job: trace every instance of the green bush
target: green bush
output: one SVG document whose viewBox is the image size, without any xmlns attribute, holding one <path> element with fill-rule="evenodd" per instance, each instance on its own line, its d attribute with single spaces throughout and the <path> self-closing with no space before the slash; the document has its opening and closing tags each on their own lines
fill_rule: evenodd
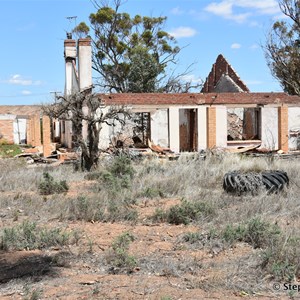
<svg viewBox="0 0 300 300">
<path fill-rule="evenodd" d="M 97 180 L 101 179 L 102 175 L 102 172 L 91 172 L 87 173 L 84 177 L 84 179 L 89 180 Z"/>
<path fill-rule="evenodd" d="M 49 195 L 54 194 L 67 192 L 69 189 L 69 187 L 66 181 L 64 180 L 59 181 L 59 182 L 54 180 L 54 179 L 48 172 L 44 172 L 43 175 L 43 179 L 39 184 L 38 188 L 41 195 Z"/>
<path fill-rule="evenodd" d="M 30 250 L 47 248 L 53 246 L 62 246 L 66 245 L 70 243 L 71 233 L 63 231 L 59 228 L 50 229 L 37 227 L 36 223 L 28 221 L 25 221 L 19 225 L 9 228 L 3 228 L 0 232 L 0 249 L 5 251 L 12 250 L 19 250 L 28 249 Z"/>
<path fill-rule="evenodd" d="M 261 266 L 264 271 L 272 275 L 275 280 L 286 282 L 292 282 L 295 278 L 299 278 L 300 274 L 300 248 L 299 250 L 300 236 L 291 236 L 287 237 L 284 233 L 279 238 L 272 242 L 267 248 L 263 250 L 261 257 Z"/>
<path fill-rule="evenodd" d="M 116 157 L 115 157 L 112 163 L 108 169 L 113 175 L 118 177 L 121 178 L 125 177 L 133 178 L 134 174 L 134 168 L 133 168 L 131 160 L 125 155 L 120 155 Z"/>
<path fill-rule="evenodd" d="M 88 222 L 93 221 L 109 222 L 124 221 L 136 222 L 138 218 L 137 210 L 124 200 L 116 198 L 117 199 L 109 199 L 105 200 L 98 195 L 90 196 L 81 195 L 76 198 L 68 202 L 67 213 L 67 218 L 73 220 L 83 220 Z"/>
<path fill-rule="evenodd" d="M 127 232 L 125 232 L 119 236 L 113 241 L 111 249 L 106 257 L 106 261 L 109 263 L 111 271 L 115 273 L 120 272 L 131 272 L 133 269 L 137 264 L 137 262 L 134 256 L 131 256 L 128 252 L 130 243 L 134 241 L 134 237 L 131 233 Z"/>
<path fill-rule="evenodd" d="M 183 240 L 183 241 L 191 244 L 194 244 L 202 240 L 203 240 L 203 234 L 202 234 L 198 232 L 189 232 L 185 234 L 184 233 Z"/>
<path fill-rule="evenodd" d="M 188 224 L 194 221 L 198 221 L 205 217 L 214 215 L 215 211 L 213 207 L 209 203 L 201 202 L 192 202 L 183 200 L 181 204 L 173 206 L 166 211 L 165 212 L 161 210 L 157 210 L 152 218 L 154 220 L 163 222 L 162 221 L 177 225 L 182 224 Z"/>
<path fill-rule="evenodd" d="M 164 196 L 164 195 L 160 188 L 158 187 L 147 187 L 142 191 L 141 196 L 148 198 L 154 198 L 159 197 L 163 198 Z"/>
<path fill-rule="evenodd" d="M 131 187 L 131 182 L 135 173 L 131 161 L 128 157 L 124 155 L 114 157 L 112 161 L 105 169 L 85 175 L 85 180 L 96 180 L 100 182 L 99 190 L 104 189 L 109 190 L 112 195 L 116 195 L 124 189 L 127 189 Z"/>
<path fill-rule="evenodd" d="M 236 226 L 228 225 L 222 233 L 223 239 L 231 245 L 238 241 L 245 242 L 249 244 L 255 248 L 264 248 L 277 239 L 280 235 L 280 230 L 278 226 L 264 221 L 259 218 L 254 218 L 247 222 Z"/>
</svg>

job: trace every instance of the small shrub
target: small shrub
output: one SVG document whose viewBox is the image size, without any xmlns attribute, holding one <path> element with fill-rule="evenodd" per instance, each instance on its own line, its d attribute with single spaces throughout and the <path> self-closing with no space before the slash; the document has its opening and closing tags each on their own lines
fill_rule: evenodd
<svg viewBox="0 0 300 300">
<path fill-rule="evenodd" d="M 102 173 L 100 172 L 91 172 L 87 173 L 84 177 L 84 179 L 89 180 L 98 180 L 102 177 Z"/>
<path fill-rule="evenodd" d="M 25 293 L 23 294 L 25 294 L 23 298 L 25 300 L 37 300 L 42 299 L 43 294 L 43 290 L 41 289 L 36 289 L 30 290 L 27 286 L 25 289 Z"/>
<path fill-rule="evenodd" d="M 136 209 L 129 207 L 126 203 L 118 201 L 119 200 L 110 200 L 108 203 L 106 213 L 104 217 L 106 222 L 107 221 L 113 222 L 121 220 L 134 222 L 136 221 L 138 217 L 138 213 Z"/>
<path fill-rule="evenodd" d="M 155 212 L 153 216 L 150 218 L 155 222 L 166 222 L 167 218 L 167 213 L 163 210 L 159 208 L 156 208 Z"/>
<path fill-rule="evenodd" d="M 133 269 L 137 264 L 137 262 L 134 256 L 130 256 L 128 252 L 130 243 L 134 241 L 134 237 L 131 233 L 127 232 L 125 232 L 119 236 L 113 241 L 111 250 L 106 257 L 106 261 L 111 265 L 110 269 L 113 273 L 122 272 L 131 272 Z"/>
<path fill-rule="evenodd" d="M 183 241 L 192 244 L 196 243 L 202 240 L 203 240 L 203 234 L 202 234 L 198 232 L 190 232 L 186 233 L 183 237 Z"/>
<path fill-rule="evenodd" d="M 95 172 L 85 175 L 85 180 L 97 180 L 101 184 L 97 188 L 101 190 L 105 189 L 109 191 L 111 195 L 115 197 L 118 193 L 122 192 L 123 189 L 127 189 L 131 187 L 131 182 L 134 175 L 134 169 L 132 165 L 131 161 L 128 157 L 124 155 L 120 155 L 115 157 L 111 163 L 111 164 L 101 171 Z"/>
<path fill-rule="evenodd" d="M 91 196 L 81 195 L 74 199 L 68 202 L 67 214 L 67 218 L 71 220 L 83 220 L 88 222 L 93 221 L 109 222 L 124 221 L 136 222 L 138 215 L 137 210 L 131 206 L 132 202 L 128 202 L 122 199 L 112 197 L 111 199 L 104 199 L 108 195 L 102 194 L 100 195 L 95 195 Z"/>
<path fill-rule="evenodd" d="M 53 246 L 62 246 L 67 245 L 70 241 L 71 233 L 63 231 L 59 228 L 50 229 L 37 227 L 36 223 L 27 221 L 24 221 L 23 223 L 14 227 L 8 228 L 3 228 L 0 234 L 0 249 L 5 251 L 10 250 L 19 250 L 28 249 L 30 250 L 47 248 Z"/>
<path fill-rule="evenodd" d="M 112 163 L 108 168 L 106 173 L 103 174 L 103 180 L 116 190 L 119 190 L 123 188 L 129 188 L 131 185 L 131 181 L 133 177 L 135 172 L 130 159 L 125 155 L 121 155 L 116 157 L 115 157 Z"/>
<path fill-rule="evenodd" d="M 228 225 L 225 229 L 222 234 L 223 239 L 230 244 L 234 244 L 236 241 L 245 242 L 249 244 L 255 248 L 265 248 L 271 243 L 278 238 L 280 234 L 280 230 L 278 226 L 269 223 L 264 221 L 259 218 L 254 218 L 247 222 L 248 223 L 241 224 L 237 226 Z"/>
<path fill-rule="evenodd" d="M 277 239 L 272 243 L 262 252 L 261 259 L 261 266 L 264 271 L 272 275 L 275 280 L 286 282 L 290 282 L 299 277 L 300 275 L 300 252 L 299 248 L 300 236 L 293 236 L 287 237 L 283 234 Z"/>
<path fill-rule="evenodd" d="M 119 248 L 122 248 L 128 250 L 130 243 L 134 241 L 135 239 L 133 235 L 129 232 L 125 232 L 116 238 L 112 244 L 113 251 Z"/>
<path fill-rule="evenodd" d="M 168 223 L 177 225 L 182 224 L 188 224 L 193 221 L 197 221 L 204 217 L 210 216 L 214 214 L 215 212 L 214 208 L 210 204 L 202 202 L 192 202 L 184 200 L 181 204 L 174 206 L 170 208 L 165 212 L 157 210 L 155 214 L 152 218 L 155 220 L 159 220 L 168 222 Z"/>
<path fill-rule="evenodd" d="M 146 187 L 148 188 L 145 188 L 141 195 L 142 196 L 148 198 L 154 198 L 159 197 L 163 198 L 164 196 L 163 192 L 159 189 L 161 188 L 150 187 Z"/>
<path fill-rule="evenodd" d="M 96 200 L 98 199 L 94 197 L 93 198 L 81 195 L 76 198 L 77 199 L 72 199 L 69 204 L 69 214 L 68 218 L 71 219 L 79 220 L 83 220 L 87 222 L 94 221 L 99 221 L 103 220 L 104 213 L 104 209 L 100 205 L 100 201 Z"/>
<path fill-rule="evenodd" d="M 118 177 L 122 177 L 127 176 L 131 178 L 133 178 L 134 174 L 134 169 L 132 165 L 131 160 L 125 155 L 121 155 L 114 158 L 113 162 L 109 168 L 109 171 L 114 175 Z"/>
<path fill-rule="evenodd" d="M 44 172 L 43 175 L 43 179 L 39 184 L 38 188 L 41 195 L 49 195 L 59 193 L 63 193 L 68 191 L 69 189 L 69 187 L 66 181 L 64 180 L 58 181 L 60 182 L 55 181 L 53 177 L 47 172 Z"/>
</svg>

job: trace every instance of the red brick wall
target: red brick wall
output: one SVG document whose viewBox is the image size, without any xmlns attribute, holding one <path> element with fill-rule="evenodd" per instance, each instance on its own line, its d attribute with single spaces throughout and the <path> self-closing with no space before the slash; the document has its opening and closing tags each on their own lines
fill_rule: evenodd
<svg viewBox="0 0 300 300">
<path fill-rule="evenodd" d="M 51 142 L 51 137 L 50 122 L 50 118 L 47 116 L 43 116 L 42 120 L 43 124 L 43 153 L 44 157 L 50 156 L 52 151 Z"/>
<path fill-rule="evenodd" d="M 211 71 L 208 76 L 201 91 L 201 92 L 206 93 L 210 93 L 214 91 L 215 86 L 219 81 L 222 75 L 224 74 L 228 74 L 232 79 L 243 91 L 248 92 L 250 92 L 248 88 L 239 77 L 228 62 L 226 60 L 223 56 L 224 55 L 219 55 L 216 61 L 213 65 Z"/>
<path fill-rule="evenodd" d="M 89 38 L 82 38 L 78 40 L 78 46 L 90 46 L 91 44 L 91 39 Z"/>
<path fill-rule="evenodd" d="M 288 107 L 286 106 L 282 106 L 278 108 L 278 143 L 279 149 L 283 150 L 284 152 L 288 152 L 289 148 L 288 147 Z"/>
<path fill-rule="evenodd" d="M 3 139 L 7 140 L 8 142 L 12 143 L 14 142 L 13 135 L 13 120 L 0 120 L 0 134 L 3 135 Z"/>
<path fill-rule="evenodd" d="M 214 107 L 211 107 L 207 108 L 207 147 L 210 149 L 215 147 L 216 145 L 216 108 Z"/>
<path fill-rule="evenodd" d="M 283 93 L 187 93 L 175 94 L 153 93 L 116 93 L 114 94 L 98 94 L 99 98 L 104 103 L 108 105 L 170 105 L 174 104 L 181 105 L 225 105 L 230 104 L 234 105 L 237 104 L 244 105 L 248 104 L 252 105 L 265 104 L 272 104 L 278 106 L 281 104 L 300 104 L 300 96 L 293 96 Z"/>
<path fill-rule="evenodd" d="M 27 144 L 29 144 L 33 146 L 41 146 L 41 129 L 40 116 L 38 115 L 32 115 L 28 121 L 27 122 Z"/>
</svg>

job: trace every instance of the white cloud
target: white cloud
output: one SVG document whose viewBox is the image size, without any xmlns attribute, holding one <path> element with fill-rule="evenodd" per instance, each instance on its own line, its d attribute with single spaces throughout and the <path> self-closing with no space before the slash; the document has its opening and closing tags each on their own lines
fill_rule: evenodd
<svg viewBox="0 0 300 300">
<path fill-rule="evenodd" d="M 237 43 L 233 43 L 231 46 L 231 49 L 240 49 L 241 48 L 241 44 Z"/>
<path fill-rule="evenodd" d="M 220 3 L 214 2 L 208 5 L 205 9 L 207 11 L 217 15 L 224 16 L 228 16 L 232 14 L 232 9 L 233 3 L 230 3 L 230 1 L 221 1 Z"/>
<path fill-rule="evenodd" d="M 234 5 L 244 8 L 251 8 L 255 9 L 258 13 L 263 14 L 276 14 L 280 12 L 278 1 L 274 0 L 236 0 L 235 2 L 234 0 Z"/>
<path fill-rule="evenodd" d="M 209 12 L 216 15 L 224 18 L 227 19 L 233 20 L 239 23 L 246 21 L 246 19 L 252 14 L 250 13 L 246 13 L 234 14 L 233 11 L 233 7 L 234 3 L 230 0 L 224 0 L 218 3 L 214 2 L 205 7 L 205 11 Z"/>
<path fill-rule="evenodd" d="M 32 94 L 32 92 L 27 90 L 23 90 L 21 93 L 24 95 L 28 95 Z"/>
<path fill-rule="evenodd" d="M 200 84 L 204 81 L 202 79 L 197 77 L 193 74 L 191 74 L 187 75 L 181 76 L 181 79 L 186 82 L 192 82 L 194 84 Z"/>
<path fill-rule="evenodd" d="M 25 86 L 40 85 L 43 83 L 40 81 L 34 81 L 30 79 L 25 78 L 19 74 L 14 74 L 16 75 L 12 75 L 7 81 L 9 84 Z"/>
<path fill-rule="evenodd" d="M 185 12 L 178 7 L 176 7 L 171 10 L 171 14 L 176 15 L 181 15 Z"/>
<path fill-rule="evenodd" d="M 190 27 L 178 27 L 169 32 L 170 35 L 176 38 L 182 38 L 195 36 L 197 33 L 198 32 L 194 29 Z"/>
<path fill-rule="evenodd" d="M 280 11 L 278 4 L 276 0 L 223 0 L 211 3 L 204 8 L 204 10 L 218 16 L 240 23 L 246 22 L 251 16 L 260 15 L 271 15 L 278 14 Z"/>
</svg>

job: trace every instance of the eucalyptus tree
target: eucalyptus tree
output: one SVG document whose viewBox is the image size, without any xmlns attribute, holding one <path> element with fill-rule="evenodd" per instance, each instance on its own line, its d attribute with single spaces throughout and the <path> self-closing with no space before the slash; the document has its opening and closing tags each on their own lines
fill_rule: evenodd
<svg viewBox="0 0 300 300">
<path fill-rule="evenodd" d="M 89 18 L 90 22 L 90 28 L 83 22 L 74 28 L 73 32 L 82 35 L 90 35 L 93 41 L 93 68 L 99 75 L 97 84 L 105 91 L 122 93 L 127 92 L 175 92 L 179 91 L 178 86 L 180 86 L 182 91 L 186 92 L 193 87 L 191 83 L 187 84 L 182 80 L 182 76 L 189 72 L 189 67 L 181 74 L 174 75 L 173 73 L 169 74 L 169 66 L 178 64 L 178 55 L 181 50 L 177 45 L 176 39 L 163 29 L 167 18 L 162 16 L 158 17 L 152 17 L 136 15 L 131 17 L 129 13 L 119 11 L 123 0 L 103 1 L 101 2 L 93 1 L 96 12 L 90 14 Z"/>
<path fill-rule="evenodd" d="M 277 0 L 282 13 L 286 16 L 286 18 L 275 22 L 268 36 L 264 47 L 266 59 L 273 76 L 278 79 L 284 91 L 290 94 L 296 95 L 300 95 L 300 74 L 299 70 L 300 64 L 300 0 Z"/>
</svg>

